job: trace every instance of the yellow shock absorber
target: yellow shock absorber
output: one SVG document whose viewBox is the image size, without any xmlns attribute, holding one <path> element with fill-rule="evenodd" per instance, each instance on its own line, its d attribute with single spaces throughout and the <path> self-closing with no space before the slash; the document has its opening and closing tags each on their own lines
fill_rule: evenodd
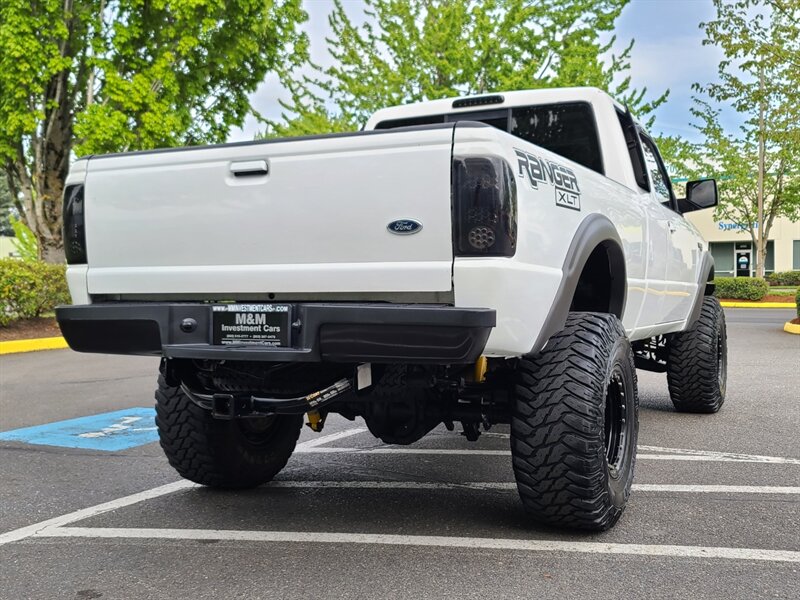
<svg viewBox="0 0 800 600">
<path fill-rule="evenodd" d="M 324 426 L 325 417 L 315 410 L 316 411 L 310 411 L 307 413 L 308 421 L 307 425 L 312 431 L 317 432 L 321 432 Z"/>
<path fill-rule="evenodd" d="M 485 377 L 487 370 L 488 365 L 488 361 L 486 357 L 482 355 L 476 361 L 474 367 L 474 381 L 477 383 L 481 383 L 485 381 Z"/>
</svg>

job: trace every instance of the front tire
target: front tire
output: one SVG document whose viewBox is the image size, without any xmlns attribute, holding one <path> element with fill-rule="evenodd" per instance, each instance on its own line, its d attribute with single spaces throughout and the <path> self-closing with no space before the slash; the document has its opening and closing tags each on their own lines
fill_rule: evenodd
<svg viewBox="0 0 800 600">
<path fill-rule="evenodd" d="M 518 365 L 511 433 L 511 444 L 514 472 L 523 506 L 533 519 L 547 525 L 600 532 L 609 528 L 621 517 L 629 496 L 633 478 L 638 430 L 638 392 L 632 350 L 619 318 L 609 314 L 576 312 L 569 315 L 563 330 L 553 336 L 539 354 L 521 359 Z"/>
<path fill-rule="evenodd" d="M 244 489 L 258 486 L 271 480 L 285 466 L 295 447 L 302 425 L 302 415 L 282 415 L 266 417 L 225 420 L 214 419 L 209 411 L 197 405 L 178 387 L 169 386 L 162 374 L 159 378 L 156 394 L 156 420 L 161 444 L 170 464 L 182 477 L 206 486 L 227 489 Z"/>
<path fill-rule="evenodd" d="M 725 400 L 727 369 L 727 336 L 724 312 L 719 302 L 715 297 L 708 296 L 703 299 L 700 317 L 690 329 L 672 336 L 669 342 L 667 365 L 667 379 L 670 396 L 677 411 L 692 413 L 713 413 L 718 412 Z"/>
</svg>

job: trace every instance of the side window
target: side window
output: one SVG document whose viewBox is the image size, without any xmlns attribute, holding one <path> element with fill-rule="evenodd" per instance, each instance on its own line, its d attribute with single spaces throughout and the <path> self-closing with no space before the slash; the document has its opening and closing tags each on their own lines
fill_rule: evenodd
<svg viewBox="0 0 800 600">
<path fill-rule="evenodd" d="M 657 157 L 656 151 L 651 140 L 647 137 L 641 136 L 644 156 L 646 168 L 650 176 L 653 187 L 653 192 L 660 202 L 669 208 L 673 208 L 672 203 L 672 197 L 669 179 L 660 162 Z"/>
<path fill-rule="evenodd" d="M 602 174 L 604 173 L 601 150 L 593 111 L 590 104 L 582 102 L 540 105 L 512 108 L 510 133 L 529 142 L 533 143 Z"/>
</svg>

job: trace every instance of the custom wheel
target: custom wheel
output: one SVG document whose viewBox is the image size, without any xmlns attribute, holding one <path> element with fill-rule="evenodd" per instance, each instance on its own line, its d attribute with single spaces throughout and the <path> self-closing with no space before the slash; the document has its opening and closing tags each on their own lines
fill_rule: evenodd
<svg viewBox="0 0 800 600">
<path fill-rule="evenodd" d="M 598 531 L 610 528 L 621 516 L 629 497 L 634 471 L 638 430 L 638 401 L 637 382 L 632 350 L 619 319 L 613 315 L 575 312 L 569 315 L 564 329 L 554 335 L 540 353 L 519 360 L 511 429 L 511 446 L 514 472 L 523 506 L 535 521 L 566 528 Z"/>
<path fill-rule="evenodd" d="M 302 415 L 275 415 L 267 417 L 224 420 L 214 419 L 209 411 L 196 405 L 180 388 L 167 385 L 164 377 L 160 375 L 156 395 L 156 419 L 161 445 L 170 463 L 182 477 L 200 484 L 218 488 L 237 489 L 254 487 L 269 481 L 285 466 L 295 447 L 302 425 Z"/>
<path fill-rule="evenodd" d="M 725 399 L 727 371 L 727 336 L 724 312 L 717 298 L 709 296 L 704 298 L 700 316 L 695 324 L 689 330 L 673 335 L 668 342 L 667 379 L 671 399 L 676 409 L 681 412 L 698 413 L 716 413 L 722 406 Z"/>
</svg>

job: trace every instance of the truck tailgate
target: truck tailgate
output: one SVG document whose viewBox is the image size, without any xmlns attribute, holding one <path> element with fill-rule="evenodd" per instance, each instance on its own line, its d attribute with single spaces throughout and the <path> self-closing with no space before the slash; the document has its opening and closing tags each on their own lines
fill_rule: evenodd
<svg viewBox="0 0 800 600">
<path fill-rule="evenodd" d="M 395 130 L 348 135 L 91 157 L 85 182 L 88 291 L 92 294 L 208 294 L 350 292 L 426 292 L 451 290 L 452 248 L 450 193 L 452 125 L 418 130 Z M 415 235 L 396 235 L 386 228 L 391 221 L 413 218 L 423 226 Z M 238 169 L 257 171 L 245 175 L 233 173 Z"/>
</svg>

